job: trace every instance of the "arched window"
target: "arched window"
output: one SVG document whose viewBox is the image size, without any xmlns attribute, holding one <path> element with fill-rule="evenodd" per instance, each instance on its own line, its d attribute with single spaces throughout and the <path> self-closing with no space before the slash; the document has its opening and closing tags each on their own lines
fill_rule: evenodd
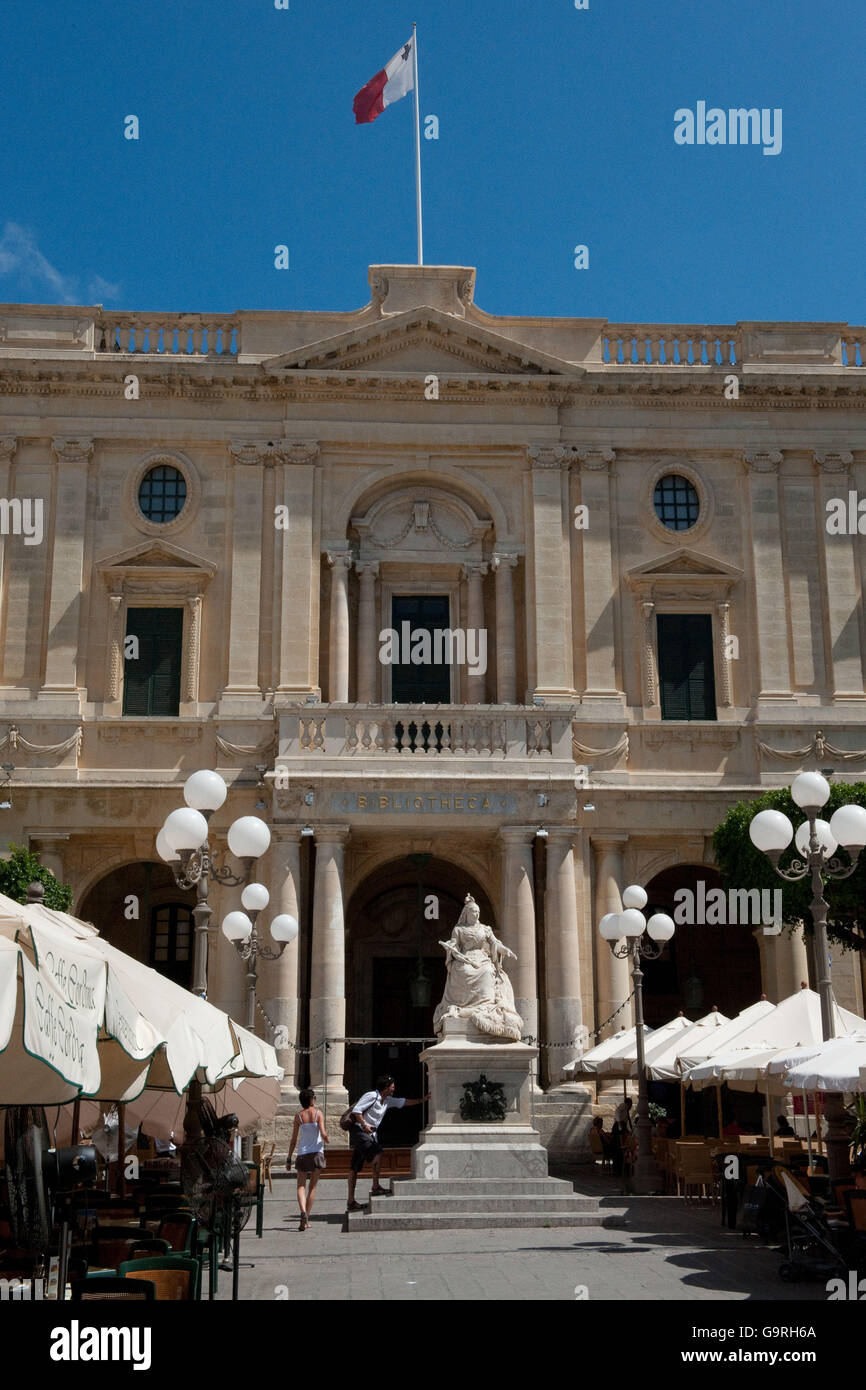
<svg viewBox="0 0 866 1390">
<path fill-rule="evenodd" d="M 190 908 L 183 903 L 168 903 L 154 908 L 151 913 L 151 937 L 149 965 L 185 988 L 189 988 L 192 974 L 193 944 L 193 920 Z"/>
</svg>

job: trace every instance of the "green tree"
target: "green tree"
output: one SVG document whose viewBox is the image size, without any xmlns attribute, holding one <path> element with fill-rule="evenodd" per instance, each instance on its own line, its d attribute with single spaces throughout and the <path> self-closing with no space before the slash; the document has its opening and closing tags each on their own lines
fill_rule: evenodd
<svg viewBox="0 0 866 1390">
<path fill-rule="evenodd" d="M 44 886 L 44 905 L 62 911 L 68 911 L 72 902 L 72 890 L 70 886 L 61 882 L 53 873 L 41 864 L 37 855 L 24 847 L 10 844 L 11 855 L 8 860 L 0 860 L 0 892 L 19 903 L 26 903 L 28 885 L 37 880 Z"/>
<path fill-rule="evenodd" d="M 734 888 L 782 889 L 783 921 L 790 925 L 803 924 L 810 935 L 813 923 L 809 906 L 812 896 L 810 875 L 794 883 L 788 883 L 777 874 L 768 858 L 753 845 L 749 836 L 749 823 L 758 812 L 765 809 L 779 810 L 788 817 L 796 831 L 806 817 L 786 789 L 771 790 L 754 800 L 733 805 L 712 836 L 715 854 L 725 889 Z M 825 897 L 828 903 L 828 938 L 847 948 L 866 950 L 866 857 L 865 853 L 853 874 L 847 880 L 829 881 Z M 821 811 L 821 818 L 828 821 L 838 806 L 854 803 L 866 807 L 866 782 L 851 783 L 832 784 L 830 799 Z M 782 855 L 781 863 L 784 868 L 797 853 L 793 847 Z M 839 849 L 839 861 L 846 866 L 850 862 L 846 851 Z"/>
</svg>

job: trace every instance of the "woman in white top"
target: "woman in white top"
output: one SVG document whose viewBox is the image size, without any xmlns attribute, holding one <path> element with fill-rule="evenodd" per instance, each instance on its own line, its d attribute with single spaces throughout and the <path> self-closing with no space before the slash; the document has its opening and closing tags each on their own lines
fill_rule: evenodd
<svg viewBox="0 0 866 1390">
<path fill-rule="evenodd" d="M 322 1114 L 315 1106 L 316 1095 L 312 1088 L 305 1088 L 300 1091 L 301 1111 L 295 1116 L 292 1135 L 287 1158 L 287 1168 L 291 1169 L 293 1153 L 297 1145 L 297 1198 L 300 1211 L 300 1232 L 310 1228 L 310 1214 L 313 1204 L 320 1171 L 326 1167 L 324 1145 L 329 1142 Z"/>
</svg>

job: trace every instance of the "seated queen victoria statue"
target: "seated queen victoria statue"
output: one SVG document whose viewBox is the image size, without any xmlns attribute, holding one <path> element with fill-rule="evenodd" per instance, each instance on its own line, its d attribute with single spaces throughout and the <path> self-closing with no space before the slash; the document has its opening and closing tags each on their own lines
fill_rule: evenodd
<svg viewBox="0 0 866 1390">
<path fill-rule="evenodd" d="M 442 1033 L 445 1018 L 465 1018 L 479 1031 L 508 1041 L 520 1041 L 524 1022 L 516 1011 L 512 985 L 501 964 L 506 956 L 516 960 L 515 954 L 496 938 L 491 928 L 480 921 L 480 909 L 471 895 L 467 894 L 463 909 L 448 941 L 439 943 L 445 948 L 447 959 L 447 975 L 444 995 L 434 1014 L 434 1027 L 437 1033 Z"/>
</svg>

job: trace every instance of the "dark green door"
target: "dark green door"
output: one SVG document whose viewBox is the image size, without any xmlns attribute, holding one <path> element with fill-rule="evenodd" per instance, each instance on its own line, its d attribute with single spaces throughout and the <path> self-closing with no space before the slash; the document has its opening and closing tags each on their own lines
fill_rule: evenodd
<svg viewBox="0 0 866 1390">
<path fill-rule="evenodd" d="M 711 615 L 658 614 L 657 620 L 658 656 L 661 709 L 662 718 L 673 720 L 716 720 L 713 656 L 712 621 Z"/>
</svg>

